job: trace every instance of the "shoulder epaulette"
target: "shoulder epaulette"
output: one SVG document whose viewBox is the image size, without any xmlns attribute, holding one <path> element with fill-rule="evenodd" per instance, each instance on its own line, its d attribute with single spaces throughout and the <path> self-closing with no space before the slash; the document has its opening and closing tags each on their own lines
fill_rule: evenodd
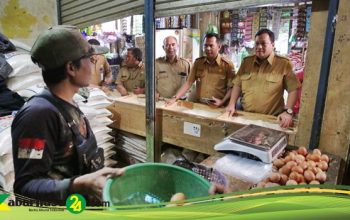
<svg viewBox="0 0 350 220">
<path fill-rule="evenodd" d="M 224 56 L 221 56 L 221 59 L 225 62 L 229 64 L 232 64 L 232 61 L 228 58 Z"/>
<path fill-rule="evenodd" d="M 189 63 L 190 63 L 187 59 L 180 57 L 177 58 L 184 61 L 185 61 Z"/>
</svg>

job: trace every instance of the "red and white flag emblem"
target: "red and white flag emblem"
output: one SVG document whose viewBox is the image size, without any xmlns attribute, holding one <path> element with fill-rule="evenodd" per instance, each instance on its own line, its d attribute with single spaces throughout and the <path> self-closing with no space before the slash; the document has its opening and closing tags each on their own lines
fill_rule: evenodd
<svg viewBox="0 0 350 220">
<path fill-rule="evenodd" d="M 19 144 L 18 157 L 20 159 L 40 159 L 42 158 L 45 145 L 45 141 L 44 139 L 34 138 L 23 138 L 19 140 Z"/>
</svg>

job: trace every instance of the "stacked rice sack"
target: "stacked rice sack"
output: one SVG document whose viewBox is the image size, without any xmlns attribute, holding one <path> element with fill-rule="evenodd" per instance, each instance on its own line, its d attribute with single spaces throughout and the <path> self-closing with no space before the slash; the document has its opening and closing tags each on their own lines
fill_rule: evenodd
<svg viewBox="0 0 350 220">
<path fill-rule="evenodd" d="M 111 133 L 112 129 L 108 127 L 113 121 L 109 118 L 112 114 L 109 110 L 105 109 L 112 103 L 108 99 L 107 95 L 99 88 L 88 88 L 89 92 L 89 96 L 87 100 L 78 94 L 74 96 L 75 101 L 78 103 L 79 107 L 85 114 L 89 121 L 96 138 L 98 147 L 104 148 L 105 166 L 113 167 L 117 162 L 113 159 L 113 155 L 116 154 L 115 144 L 112 142 L 114 138 Z"/>
<path fill-rule="evenodd" d="M 8 53 L 4 54 L 6 60 L 11 66 L 13 70 L 10 74 L 6 82 L 9 89 L 16 92 L 23 97 L 30 97 L 43 89 L 44 82 L 42 78 L 41 69 L 36 65 L 32 61 L 29 52 L 23 51 L 15 51 Z M 14 172 L 12 150 L 11 125 L 14 117 L 12 115 L 0 117 L 0 184 L 3 189 L 9 192 L 13 191 L 14 176 Z"/>
<path fill-rule="evenodd" d="M 0 186 L 6 191 L 10 192 L 13 190 L 14 176 L 14 170 L 12 152 L 12 146 L 11 129 L 11 125 L 14 117 L 12 116 L 3 116 L 5 117 L 0 117 Z"/>
<path fill-rule="evenodd" d="M 43 85 L 43 80 L 40 68 L 32 62 L 30 54 L 26 52 L 15 51 L 10 53 L 5 54 L 6 61 L 10 64 L 13 69 L 12 74 L 11 72 L 7 81 L 7 85 L 10 90 L 20 93 L 21 91 L 29 88 L 36 85 Z"/>
</svg>

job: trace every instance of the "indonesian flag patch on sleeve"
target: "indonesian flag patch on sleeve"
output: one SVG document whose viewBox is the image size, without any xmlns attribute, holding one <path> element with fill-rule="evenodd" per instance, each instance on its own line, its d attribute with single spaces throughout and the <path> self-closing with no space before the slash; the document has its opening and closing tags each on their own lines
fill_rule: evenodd
<svg viewBox="0 0 350 220">
<path fill-rule="evenodd" d="M 40 159 L 42 158 L 45 145 L 45 141 L 44 139 L 34 138 L 23 138 L 19 140 L 18 158 L 21 159 Z"/>
</svg>

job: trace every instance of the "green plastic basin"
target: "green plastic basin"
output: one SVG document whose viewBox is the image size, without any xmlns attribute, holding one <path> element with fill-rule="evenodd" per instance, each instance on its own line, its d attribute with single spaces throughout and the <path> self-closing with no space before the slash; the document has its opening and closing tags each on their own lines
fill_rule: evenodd
<svg viewBox="0 0 350 220">
<path fill-rule="evenodd" d="M 190 199 L 207 196 L 210 185 L 210 183 L 199 175 L 188 170 L 177 166 L 160 163 L 140 163 L 142 164 L 137 164 L 126 167 L 125 173 L 121 176 L 109 179 L 107 181 L 104 187 L 103 194 L 103 200 L 109 202 L 111 206 L 139 205 L 146 204 L 156 204 L 165 202 L 169 202 L 173 194 L 181 192 L 185 194 L 186 199 Z"/>
</svg>

